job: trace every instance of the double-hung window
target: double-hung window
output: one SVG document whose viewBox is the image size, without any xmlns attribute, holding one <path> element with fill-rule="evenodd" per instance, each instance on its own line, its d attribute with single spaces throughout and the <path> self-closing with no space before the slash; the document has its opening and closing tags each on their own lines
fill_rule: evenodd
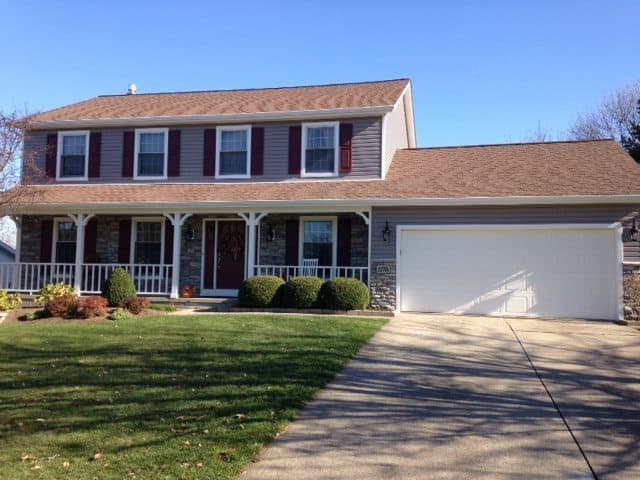
<svg viewBox="0 0 640 480">
<path fill-rule="evenodd" d="M 336 249 L 337 238 L 336 217 L 301 217 L 301 262 L 305 259 L 318 259 L 318 266 L 335 266 L 337 250 Z"/>
<path fill-rule="evenodd" d="M 136 179 L 167 179 L 167 173 L 168 129 L 140 129 L 136 130 L 135 145 L 135 164 L 134 166 Z"/>
<path fill-rule="evenodd" d="M 89 131 L 74 131 L 72 132 L 60 132 L 58 136 L 57 161 L 57 180 L 87 180 L 87 169 L 89 141 Z"/>
<path fill-rule="evenodd" d="M 320 177 L 327 176 L 338 176 L 339 122 L 326 122 L 324 123 L 313 123 L 303 124 L 302 129 L 302 162 L 301 175 L 308 177 L 316 176 Z"/>
<path fill-rule="evenodd" d="M 54 244 L 55 254 L 54 258 L 56 263 L 75 263 L 76 247 L 76 239 L 77 237 L 76 226 L 73 221 L 60 219 L 55 221 L 55 240 Z"/>
<path fill-rule="evenodd" d="M 237 178 L 246 178 L 250 177 L 251 126 L 224 126 L 216 128 L 216 177 Z"/>
<path fill-rule="evenodd" d="M 150 264 L 155 265 L 163 263 L 163 256 L 164 222 L 161 220 L 148 220 L 135 220 L 133 258 L 133 264 Z"/>
</svg>

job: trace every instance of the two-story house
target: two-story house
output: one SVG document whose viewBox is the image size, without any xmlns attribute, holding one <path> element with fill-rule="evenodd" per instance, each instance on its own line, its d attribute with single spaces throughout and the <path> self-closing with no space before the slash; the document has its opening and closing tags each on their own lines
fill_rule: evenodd
<svg viewBox="0 0 640 480">
<path fill-rule="evenodd" d="M 198 296 L 234 296 L 242 279 L 253 275 L 355 277 L 371 286 L 373 307 L 401 310 L 606 318 L 621 316 L 623 261 L 633 262 L 639 254 L 633 213 L 640 198 L 640 167 L 613 141 L 542 143 L 418 149 L 416 145 L 411 84 L 407 79 L 376 82 L 287 88 L 150 94 L 104 95 L 34 116 L 25 144 L 25 157 L 32 158 L 43 174 L 31 180 L 11 212 L 19 227 L 16 263 L 0 265 L 0 287 L 32 293 L 51 281 L 65 281 L 84 294 L 98 293 L 105 278 L 119 265 L 130 271 L 141 294 L 177 297 L 185 286 L 195 287 Z"/>
</svg>

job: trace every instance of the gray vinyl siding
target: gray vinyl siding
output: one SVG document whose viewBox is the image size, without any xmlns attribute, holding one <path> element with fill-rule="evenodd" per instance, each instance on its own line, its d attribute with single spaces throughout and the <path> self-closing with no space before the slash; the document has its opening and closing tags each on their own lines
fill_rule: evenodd
<svg viewBox="0 0 640 480">
<path fill-rule="evenodd" d="M 348 178 L 375 178 L 380 176 L 381 140 L 381 119 L 377 118 L 342 120 L 342 122 L 353 124 L 352 157 L 352 172 L 341 176 Z M 245 182 L 278 181 L 289 179 L 299 179 L 299 176 L 289 176 L 288 171 L 288 147 L 289 127 L 301 123 L 267 123 L 252 125 L 265 128 L 264 149 L 264 175 L 250 178 Z M 203 177 L 203 149 L 205 128 L 215 128 L 217 125 L 203 125 L 201 126 L 180 127 L 181 139 L 180 177 L 171 177 L 168 182 L 238 182 L 239 180 L 222 180 L 211 177 Z M 143 183 L 140 181 L 122 177 L 122 163 L 123 133 L 126 129 L 116 128 L 97 130 L 102 133 L 101 156 L 101 174 L 99 178 L 92 178 L 87 182 L 77 183 Z M 32 153 L 40 173 L 38 178 L 32 179 L 37 183 L 47 182 L 44 171 L 45 163 L 46 131 L 31 132 L 25 144 L 25 153 Z"/>
<path fill-rule="evenodd" d="M 632 215 L 636 214 L 630 206 L 587 205 L 589 206 L 533 206 L 511 207 L 410 207 L 374 208 L 372 218 L 372 242 L 371 253 L 372 261 L 395 261 L 396 249 L 396 234 L 395 230 L 397 225 L 437 225 L 460 224 L 531 224 L 554 223 L 606 223 L 621 222 L 625 225 L 631 222 Z M 624 241 L 624 258 L 628 261 L 640 261 L 640 249 L 637 242 Z M 390 241 L 384 242 L 381 235 L 387 221 L 392 232 Z"/>
</svg>

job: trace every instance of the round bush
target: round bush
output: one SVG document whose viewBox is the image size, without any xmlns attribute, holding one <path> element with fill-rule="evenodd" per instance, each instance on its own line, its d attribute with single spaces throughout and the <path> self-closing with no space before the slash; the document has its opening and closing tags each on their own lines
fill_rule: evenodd
<svg viewBox="0 0 640 480">
<path fill-rule="evenodd" d="M 320 301 L 322 308 L 337 310 L 360 310 L 368 307 L 370 299 L 369 290 L 367 286 L 359 280 L 351 278 L 337 278 L 323 284 L 320 294 Z"/>
<path fill-rule="evenodd" d="M 298 277 L 290 280 L 282 287 L 282 292 L 281 301 L 284 307 L 300 309 L 318 307 L 318 296 L 323 283 L 322 279 L 315 277 Z"/>
<path fill-rule="evenodd" d="M 137 296 L 137 292 L 131 275 L 123 268 L 119 267 L 114 270 L 106 281 L 104 288 L 104 295 L 102 295 L 108 299 L 110 305 L 116 307 L 122 306 L 127 299 Z"/>
<path fill-rule="evenodd" d="M 238 296 L 239 306 L 247 308 L 254 308 L 275 307 L 279 306 L 279 296 L 281 287 L 286 283 L 280 278 L 275 276 L 254 276 L 243 281 L 239 288 Z"/>
</svg>

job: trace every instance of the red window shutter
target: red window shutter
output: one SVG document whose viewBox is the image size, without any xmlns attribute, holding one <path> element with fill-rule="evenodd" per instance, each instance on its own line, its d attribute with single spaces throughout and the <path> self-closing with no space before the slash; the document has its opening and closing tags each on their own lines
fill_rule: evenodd
<svg viewBox="0 0 640 480">
<path fill-rule="evenodd" d="M 41 241 L 40 262 L 52 262 L 52 251 L 53 229 L 53 220 L 43 220 L 41 223 Z"/>
<path fill-rule="evenodd" d="M 203 161 L 203 176 L 215 176 L 215 165 L 216 143 L 216 129 L 205 129 L 204 132 Z"/>
<path fill-rule="evenodd" d="M 172 264 L 173 260 L 173 242 L 174 228 L 170 221 L 165 221 L 165 235 L 164 258 L 164 264 Z"/>
<path fill-rule="evenodd" d="M 45 158 L 45 173 L 48 178 L 56 178 L 57 149 L 58 135 L 54 133 L 55 134 L 48 134 L 47 137 L 46 153 Z"/>
<path fill-rule="evenodd" d="M 263 175 L 264 167 L 264 127 L 253 127 L 251 131 L 251 175 Z"/>
<path fill-rule="evenodd" d="M 286 256 L 285 260 L 287 265 L 298 265 L 299 261 L 299 224 L 298 220 L 287 220 L 285 230 L 285 246 Z"/>
<path fill-rule="evenodd" d="M 134 163 L 134 154 L 135 132 L 131 131 L 125 131 L 123 134 L 123 149 L 122 172 L 122 176 L 126 178 L 129 177 L 133 177 Z"/>
<path fill-rule="evenodd" d="M 204 289 L 214 289 L 214 254 L 215 244 L 214 246 L 215 238 L 215 222 L 205 222 L 205 229 L 204 236 L 205 234 L 204 261 L 205 262 L 204 269 L 204 278 L 203 285 Z"/>
<path fill-rule="evenodd" d="M 170 130 L 168 140 L 168 177 L 176 177 L 180 176 L 180 159 L 181 137 L 181 130 Z"/>
<path fill-rule="evenodd" d="M 101 149 L 101 132 L 91 132 L 89 139 L 89 156 L 88 177 L 93 178 L 100 177 Z"/>
<path fill-rule="evenodd" d="M 337 243 L 337 262 L 338 266 L 351 266 L 351 220 L 348 218 L 341 218 L 338 220 Z"/>
<path fill-rule="evenodd" d="M 301 126 L 291 126 L 289 129 L 289 158 L 288 173 L 291 175 L 299 175 L 301 170 L 301 165 L 302 131 Z"/>
<path fill-rule="evenodd" d="M 339 169 L 340 173 L 350 173 L 352 169 L 352 148 L 353 126 L 352 124 L 341 123 L 339 129 L 340 153 L 340 164 Z"/>
<path fill-rule="evenodd" d="M 131 219 L 121 220 L 119 226 L 119 237 L 118 260 L 119 263 L 130 263 L 131 235 Z"/>
<path fill-rule="evenodd" d="M 97 262 L 97 220 L 93 217 L 88 223 L 85 228 L 85 232 L 84 261 L 88 263 L 92 263 Z"/>
</svg>

